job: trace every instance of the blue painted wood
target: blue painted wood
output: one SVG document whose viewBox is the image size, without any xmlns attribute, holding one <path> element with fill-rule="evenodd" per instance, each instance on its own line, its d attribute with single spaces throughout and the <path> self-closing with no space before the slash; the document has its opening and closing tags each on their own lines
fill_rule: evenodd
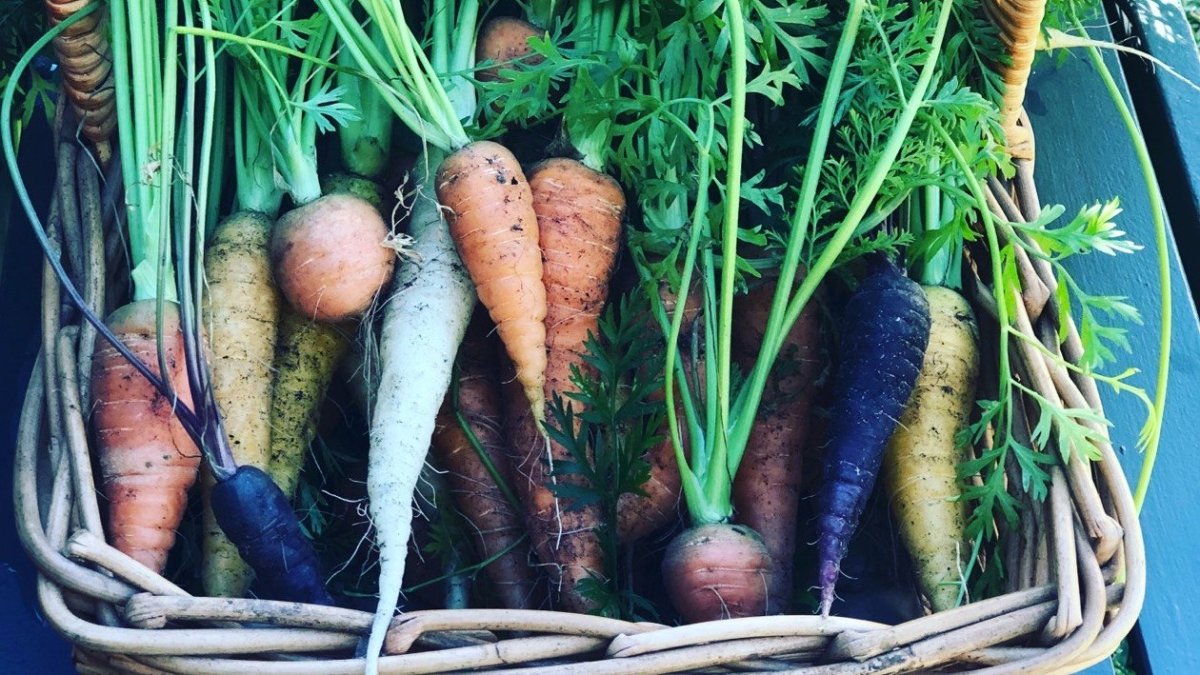
<svg viewBox="0 0 1200 675">
<path fill-rule="evenodd" d="M 1145 325 L 1129 327 L 1133 354 L 1128 360 L 1143 370 L 1136 381 L 1149 391 L 1153 386 L 1159 325 L 1157 277 L 1147 199 L 1130 141 L 1100 81 L 1083 54 L 1075 54 L 1059 66 L 1047 59 L 1039 62 L 1032 78 L 1028 105 L 1037 139 L 1037 180 L 1044 203 L 1063 203 L 1071 211 L 1086 203 L 1119 195 L 1125 209 L 1120 222 L 1133 239 L 1146 245 L 1143 251 L 1119 259 L 1095 255 L 1072 264 L 1072 273 L 1092 292 L 1125 295 L 1142 311 Z M 1200 481 L 1200 463 L 1195 461 L 1193 426 L 1200 414 L 1200 327 L 1172 241 L 1174 322 L 1171 385 L 1158 466 L 1142 518 L 1148 557 L 1149 591 L 1138 629 L 1149 661 L 1139 673 L 1190 673 L 1200 661 L 1200 633 L 1189 619 L 1197 600 L 1192 578 L 1194 561 L 1200 558 L 1200 499 L 1195 498 Z M 1143 419 L 1140 403 L 1130 396 L 1117 397 L 1106 391 L 1106 410 L 1115 424 L 1112 435 L 1131 483 L 1136 480 L 1141 458 L 1134 445 Z M 1093 31 L 1097 39 L 1112 40 L 1106 28 Z M 1108 56 L 1109 67 L 1120 76 L 1117 58 Z"/>
<path fill-rule="evenodd" d="M 1078 672 L 1076 675 L 1114 675 L 1115 671 L 1110 660 L 1106 660 L 1084 670 Z"/>
<path fill-rule="evenodd" d="M 1195 83 L 1200 83 L 1200 56 L 1190 27 L 1178 0 L 1107 0 L 1109 17 L 1113 20 L 1113 30 L 1118 41 L 1144 51 L 1170 65 L 1175 75 L 1137 55 L 1123 54 L 1119 57 L 1127 76 L 1131 95 L 1137 107 L 1148 142 L 1156 149 L 1154 159 L 1163 187 L 1171 193 L 1168 210 L 1175 225 L 1175 234 L 1181 250 L 1184 267 L 1194 293 L 1200 292 L 1200 144 L 1200 135 L 1194 132 L 1200 125 L 1200 90 Z"/>
</svg>

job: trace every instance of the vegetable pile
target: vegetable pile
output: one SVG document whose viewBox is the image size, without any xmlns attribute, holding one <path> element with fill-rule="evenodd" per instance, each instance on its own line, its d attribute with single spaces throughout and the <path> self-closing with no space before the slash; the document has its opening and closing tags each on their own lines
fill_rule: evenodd
<svg viewBox="0 0 1200 675">
<path fill-rule="evenodd" d="M 112 545 L 196 594 L 282 599 L 374 609 L 366 666 L 373 671 L 397 608 L 546 608 L 668 623 L 811 611 L 897 622 L 1004 592 L 1024 513 L 1045 500 L 1054 471 L 1080 490 L 1107 419 L 1082 401 L 1044 396 L 1038 376 L 1103 382 L 1146 403 L 1142 443 L 1152 463 L 1165 395 L 1166 346 L 1152 399 L 1123 363 L 1124 327 L 1139 314 L 1120 297 L 1085 290 L 1070 274 L 1072 256 L 1136 252 L 1117 224 L 1117 200 L 1083 207 L 1073 219 L 1058 205 L 1023 218 L 1008 186 L 1032 183 L 1031 131 L 1018 112 L 1039 28 L 1081 35 L 1082 3 L 1037 4 L 1017 18 L 988 0 L 713 1 L 530 3 L 244 0 L 117 1 L 50 5 L 66 88 L 98 163 L 116 162 L 126 209 L 109 234 L 128 245 L 128 272 L 107 294 L 119 307 L 102 322 L 61 278 L 106 341 L 92 361 L 92 430 Z M 93 74 L 69 50 L 107 24 L 113 93 L 91 106 L 86 87 L 109 76 L 107 61 Z M 4 97 L 5 151 L 16 176 L 10 129 L 15 74 Z M 1058 335 L 1032 336 L 1031 319 L 1056 311 Z M 112 103 L 116 144 L 98 136 L 109 120 L 91 118 Z M 1111 541 L 1116 523 L 1089 522 L 1094 540 Z M 845 584 L 892 560 L 888 573 Z"/>
</svg>

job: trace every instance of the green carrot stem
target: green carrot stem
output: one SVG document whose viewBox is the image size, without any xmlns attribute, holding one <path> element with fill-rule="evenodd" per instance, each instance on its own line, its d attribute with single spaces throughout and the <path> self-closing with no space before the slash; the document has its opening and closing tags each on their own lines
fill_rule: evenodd
<svg viewBox="0 0 1200 675">
<path fill-rule="evenodd" d="M 279 209 L 283 193 L 276 185 L 274 177 L 274 163 L 269 143 L 265 137 L 253 101 L 254 93 L 246 90 L 253 86 L 245 81 L 247 75 L 241 67 L 235 67 L 232 112 L 233 142 L 236 179 L 236 209 L 265 213 L 273 217 Z"/>
<path fill-rule="evenodd" d="M 766 379 L 782 347 L 784 338 L 861 223 L 896 160 L 913 122 L 926 96 L 936 68 L 953 3 L 949 0 L 943 0 L 931 47 L 914 88 L 878 160 L 863 186 L 856 194 L 842 222 L 789 301 L 782 319 L 776 316 L 782 293 L 788 294 L 798 266 L 798 251 L 793 251 L 790 241 L 762 347 L 748 383 L 739 395 L 738 413 L 730 435 L 730 467 L 735 468 L 740 462 L 765 387 Z M 807 192 L 802 192 L 798 222 L 806 230 L 813 203 Z M 823 133 L 827 141 L 828 127 L 819 121 L 826 113 L 825 104 L 834 105 L 839 92 L 835 90 L 830 97 L 828 88 L 818 119 L 818 140 Z M 824 140 L 820 140 L 820 152 L 810 156 L 805 177 L 806 183 L 811 173 L 819 173 L 824 151 Z M 852 0 L 850 15 L 843 35 L 861 20 L 862 0 Z M 837 74 L 838 91 L 848 55 L 842 56 L 840 43 L 830 81 Z"/>
<path fill-rule="evenodd" d="M 382 37 L 391 58 L 383 54 L 372 42 L 355 19 L 344 0 L 316 0 L 319 8 L 329 18 L 342 40 L 344 48 L 352 54 L 359 67 L 377 88 L 401 122 L 431 145 L 451 152 L 464 146 L 470 141 L 443 87 L 436 71 L 425 57 L 416 38 L 407 27 L 401 11 L 395 13 L 376 2 L 365 5 L 373 20 L 379 23 Z"/>
<path fill-rule="evenodd" d="M 730 30 L 731 70 L 729 76 L 730 115 L 727 145 L 727 166 L 721 251 L 725 262 L 721 267 L 721 281 L 720 296 L 717 306 L 719 324 L 716 343 L 717 374 L 716 391 L 718 428 L 727 429 L 730 420 L 731 390 L 733 301 L 737 271 L 735 262 L 737 258 L 742 158 L 744 145 L 747 72 L 747 60 L 743 11 L 741 0 L 730 0 L 726 3 L 727 23 Z M 732 480 L 737 468 L 737 463 L 727 461 L 734 456 L 727 451 L 727 440 L 724 433 L 708 440 L 713 446 L 712 461 L 715 467 L 728 467 L 728 472 L 709 469 L 708 497 L 719 503 L 728 503 Z M 735 455 L 740 459 L 741 451 Z"/>
<path fill-rule="evenodd" d="M 679 340 L 701 235 L 706 230 L 703 226 L 708 208 L 707 199 L 711 171 L 709 150 L 712 146 L 714 123 L 710 114 L 708 121 L 708 142 L 698 146 L 697 195 L 679 288 L 667 338 L 664 372 L 675 376 L 664 378 L 664 402 L 672 444 L 681 476 L 681 483 L 690 516 L 695 523 L 719 522 L 727 517 L 723 508 L 709 503 L 704 488 L 692 466 L 698 466 L 702 472 L 705 463 L 689 464 L 684 451 L 675 407 L 675 384 L 677 380 L 683 386 L 685 394 L 683 402 L 688 420 L 689 440 L 694 450 L 705 446 L 705 437 L 699 433 L 697 417 L 691 397 L 687 395 L 688 386 L 683 368 L 677 362 Z"/>
<path fill-rule="evenodd" d="M 1155 232 L 1156 258 L 1159 281 L 1160 303 L 1159 357 L 1154 399 L 1154 412 L 1139 443 L 1144 449 L 1143 461 L 1134 493 L 1134 503 L 1139 512 L 1144 502 L 1156 460 L 1161 437 L 1168 386 L 1171 350 L 1172 320 L 1171 276 L 1165 206 L 1147 146 L 1135 119 L 1113 76 L 1095 45 L 1088 44 L 1085 48 L 1090 60 L 1103 81 L 1112 101 L 1117 108 L 1131 140 L 1140 166 L 1151 209 L 1151 217 Z M 1077 17 L 1073 17 L 1076 29 L 1083 33 L 1087 32 Z"/>
</svg>

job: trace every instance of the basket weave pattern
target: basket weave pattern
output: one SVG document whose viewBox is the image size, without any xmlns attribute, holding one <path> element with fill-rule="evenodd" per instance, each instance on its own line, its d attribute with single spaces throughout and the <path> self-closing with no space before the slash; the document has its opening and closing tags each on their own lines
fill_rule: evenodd
<svg viewBox="0 0 1200 675">
<path fill-rule="evenodd" d="M 836 617 L 784 616 L 738 619 L 675 627 L 545 611 L 443 610 L 410 612 L 394 620 L 380 665 L 383 672 L 427 673 L 469 669 L 526 673 L 630 673 L 695 672 L 718 668 L 822 674 L 925 672 L 939 668 L 987 673 L 1072 672 L 1107 658 L 1133 626 L 1143 602 L 1146 581 L 1143 543 L 1128 484 L 1108 441 L 1097 444 L 1103 459 L 1090 465 L 1076 457 L 1067 466 L 1051 468 L 1051 491 L 1043 503 L 1026 500 L 1022 520 L 1004 556 L 1010 575 L 1008 593 L 894 626 Z M 90 396 L 86 385 L 96 333 L 64 304 L 59 288 L 48 268 L 43 280 L 42 349 L 24 403 L 17 446 L 14 494 L 19 535 L 39 571 L 37 594 L 46 619 L 75 645 L 77 667 L 87 673 L 358 673 L 364 662 L 349 657 L 369 627 L 372 615 L 361 611 L 271 601 L 194 597 L 105 543 L 92 473 L 86 422 Z M 99 172 L 69 133 L 57 138 L 58 178 L 48 225 L 88 303 L 99 313 L 106 311 L 106 279 L 121 278 L 119 195 L 102 190 Z M 1017 328 L 1073 361 L 1081 357 L 1078 333 L 1070 325 L 1065 343 L 1058 345 L 1053 275 L 1048 266 L 1015 248 L 1024 292 L 1017 306 Z M 1072 407 L 1102 408 L 1096 385 L 1021 341 L 1012 343 L 1020 378 L 1042 395 Z M 993 180 L 985 187 L 993 211 L 1011 221 L 1035 219 L 1038 207 L 1031 160 L 1018 159 L 1018 175 L 1011 184 Z M 967 293 L 984 313 L 995 310 L 992 290 L 976 277 Z M 72 128 L 64 119 L 60 110 L 57 128 Z"/>
</svg>

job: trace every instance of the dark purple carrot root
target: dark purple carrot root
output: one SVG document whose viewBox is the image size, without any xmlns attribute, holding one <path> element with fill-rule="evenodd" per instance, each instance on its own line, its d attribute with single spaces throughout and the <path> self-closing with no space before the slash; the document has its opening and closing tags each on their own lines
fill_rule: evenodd
<svg viewBox="0 0 1200 675">
<path fill-rule="evenodd" d="M 904 276 L 889 260 L 878 261 L 847 303 L 841 329 L 840 363 L 834 384 L 834 397 L 819 505 L 818 573 L 822 616 L 829 616 L 841 563 L 877 477 L 884 448 L 910 396 L 921 367 L 929 337 L 930 315 L 927 299 L 918 284 Z"/>
<path fill-rule="evenodd" d="M 326 605 L 334 604 L 325 587 L 318 560 L 310 541 L 303 535 L 289 500 L 266 473 L 251 465 L 243 465 L 230 477 L 217 483 L 212 489 L 212 507 L 218 523 L 237 548 L 239 553 L 255 572 L 259 591 L 268 599 Z"/>
</svg>

